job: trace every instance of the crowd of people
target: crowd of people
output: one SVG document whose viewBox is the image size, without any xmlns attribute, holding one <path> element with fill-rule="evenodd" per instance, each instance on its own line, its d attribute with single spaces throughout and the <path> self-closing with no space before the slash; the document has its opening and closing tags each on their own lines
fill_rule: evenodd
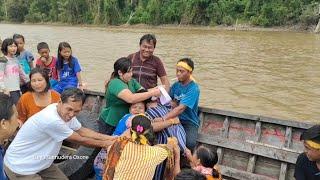
<svg viewBox="0 0 320 180">
<path fill-rule="evenodd" d="M 197 146 L 197 136 L 200 123 L 198 115 L 198 107 L 200 92 L 199 86 L 192 75 L 195 67 L 192 58 L 182 58 L 176 62 L 176 73 L 177 81 L 170 85 L 164 65 L 160 58 L 154 55 L 157 41 L 154 35 L 146 34 L 141 37 L 139 44 L 139 51 L 116 60 L 110 77 L 105 82 L 105 97 L 106 103 L 98 118 L 99 132 L 83 127 L 76 117 L 82 109 L 85 98 L 79 60 L 72 53 L 72 49 L 69 43 L 65 42 L 59 43 L 57 57 L 50 55 L 50 48 L 46 42 L 40 42 L 37 46 L 39 58 L 34 61 L 34 56 L 28 51 L 24 49 L 25 39 L 23 35 L 16 34 L 11 38 L 4 39 L 1 45 L 1 51 L 3 55 L 0 59 L 0 180 L 13 179 L 25 180 L 30 179 L 67 179 L 63 172 L 53 163 L 58 156 L 63 141 L 68 141 L 82 145 L 101 149 L 94 161 L 93 167 L 96 179 L 152 179 L 156 180 L 167 179 L 223 179 L 217 165 L 218 159 L 217 153 L 210 148 L 202 145 Z M 320 125 L 307 130 L 301 137 L 306 147 L 306 153 L 299 156 L 296 167 L 295 176 L 298 180 L 320 179 Z M 10 145 L 4 148 L 13 133 L 15 135 Z M 183 170 L 180 161 L 183 157 L 187 161 Z M 164 102 L 160 99 L 167 96 L 171 97 L 169 101 Z M 157 85 L 160 78 L 161 85 Z"/>
</svg>

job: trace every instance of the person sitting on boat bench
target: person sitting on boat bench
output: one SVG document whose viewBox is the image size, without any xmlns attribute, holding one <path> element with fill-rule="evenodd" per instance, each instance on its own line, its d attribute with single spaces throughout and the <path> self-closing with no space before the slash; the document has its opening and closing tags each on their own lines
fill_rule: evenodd
<svg viewBox="0 0 320 180">
<path fill-rule="evenodd" d="M 21 180 L 32 179 L 34 180 L 55 178 L 56 179 L 68 179 L 63 173 L 53 162 L 57 157 L 63 141 L 64 140 L 91 147 L 99 147 L 106 148 L 113 143 L 113 137 L 95 132 L 89 129 L 82 127 L 79 121 L 77 120 L 76 115 L 81 111 L 85 97 L 83 91 L 77 88 L 71 88 L 64 91 L 61 95 L 61 100 L 57 103 L 49 105 L 41 111 L 29 118 L 19 131 L 7 151 L 4 158 L 4 168 L 6 173 L 10 179 L 17 179 Z"/>
<path fill-rule="evenodd" d="M 176 74 L 178 81 L 173 84 L 170 89 L 170 95 L 173 101 L 177 102 L 177 106 L 173 108 L 170 112 L 161 118 L 160 119 L 164 120 L 174 118 L 178 116 L 183 127 L 186 133 L 186 147 L 192 151 L 195 148 L 199 125 L 198 109 L 198 105 L 200 92 L 198 84 L 193 79 L 192 75 L 194 68 L 194 62 L 189 58 L 183 58 L 178 61 L 176 67 Z"/>
<path fill-rule="evenodd" d="M 316 125 L 303 132 L 300 138 L 300 140 L 304 141 L 305 152 L 299 155 L 296 162 L 294 177 L 298 180 L 319 180 L 320 178 L 320 125 Z"/>
</svg>

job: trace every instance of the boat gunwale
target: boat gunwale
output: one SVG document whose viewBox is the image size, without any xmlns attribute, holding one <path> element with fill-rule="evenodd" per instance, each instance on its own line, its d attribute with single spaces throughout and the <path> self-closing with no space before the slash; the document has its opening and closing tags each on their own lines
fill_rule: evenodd
<svg viewBox="0 0 320 180">
<path fill-rule="evenodd" d="M 199 109 L 200 112 L 212 114 L 222 115 L 230 117 L 234 117 L 243 119 L 247 120 L 258 121 L 266 123 L 270 123 L 275 124 L 292 127 L 297 128 L 307 129 L 313 126 L 315 124 L 309 121 L 305 121 L 301 122 L 293 120 L 282 119 L 270 117 L 268 117 L 260 115 L 254 115 L 245 113 L 241 113 L 225 110 L 218 109 L 205 107 L 200 106 Z M 104 97 L 105 94 L 102 92 L 90 90 L 85 89 L 84 91 L 86 95 L 89 94 L 89 95 L 100 96 Z"/>
</svg>

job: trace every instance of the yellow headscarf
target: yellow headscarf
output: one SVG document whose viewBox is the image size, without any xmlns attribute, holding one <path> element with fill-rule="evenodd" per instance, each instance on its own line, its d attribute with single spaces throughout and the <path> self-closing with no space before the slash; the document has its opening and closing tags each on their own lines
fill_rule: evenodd
<svg viewBox="0 0 320 180">
<path fill-rule="evenodd" d="M 320 144 L 311 140 L 307 140 L 305 141 L 307 145 L 308 144 L 311 148 L 318 150 L 320 150 Z"/>
<path fill-rule="evenodd" d="M 189 71 L 190 72 L 194 71 L 193 70 L 192 67 L 189 66 L 186 62 L 182 61 L 181 61 L 179 62 L 178 62 L 176 66 L 179 67 L 181 67 Z M 196 82 L 193 76 L 192 75 L 191 73 L 190 78 L 190 79 L 194 81 L 195 82 Z"/>
</svg>

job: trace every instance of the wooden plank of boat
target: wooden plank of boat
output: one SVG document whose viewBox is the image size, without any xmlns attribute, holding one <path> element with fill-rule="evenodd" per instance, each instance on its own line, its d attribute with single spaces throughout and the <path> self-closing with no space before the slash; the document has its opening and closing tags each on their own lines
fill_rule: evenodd
<svg viewBox="0 0 320 180">
<path fill-rule="evenodd" d="M 290 121 L 256 115 L 252 115 L 222 110 L 200 107 L 199 110 L 200 124 L 198 142 L 211 147 L 216 150 L 219 156 L 219 164 L 222 173 L 226 178 L 241 179 L 274 179 L 289 180 L 293 179 L 294 165 L 297 157 L 303 150 L 303 145 L 299 139 L 302 131 L 312 126 L 312 123 Z M 105 105 L 104 94 L 101 92 L 90 91 L 86 90 L 86 100 L 83 109 L 90 112 L 99 113 L 101 109 Z"/>
</svg>

